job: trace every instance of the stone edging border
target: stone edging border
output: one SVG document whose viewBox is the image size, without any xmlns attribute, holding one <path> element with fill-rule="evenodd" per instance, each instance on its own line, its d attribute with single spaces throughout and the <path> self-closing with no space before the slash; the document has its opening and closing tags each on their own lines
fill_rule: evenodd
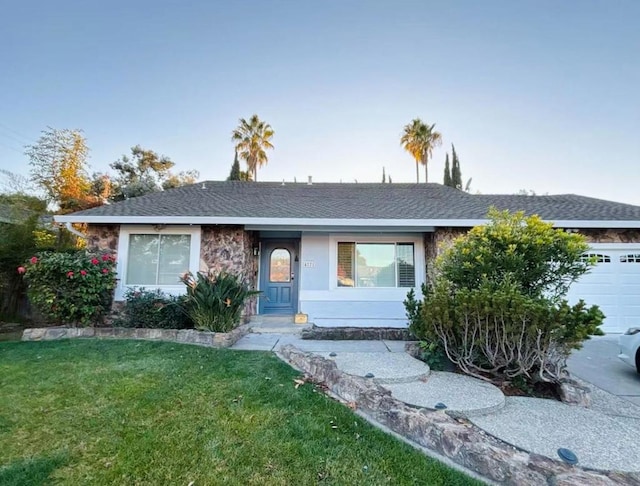
<svg viewBox="0 0 640 486">
<path fill-rule="evenodd" d="M 126 328 L 113 327 L 109 328 L 94 327 L 80 328 L 55 327 L 43 328 L 31 328 L 23 330 L 22 341 L 44 341 L 73 338 L 109 338 L 132 339 L 175 342 L 217 348 L 230 347 L 242 337 L 248 333 L 251 328 L 247 325 L 242 325 L 227 333 L 218 333 L 188 329 L 184 330 L 168 329 Z"/>
<path fill-rule="evenodd" d="M 295 367 L 310 376 L 313 381 L 324 384 L 333 393 L 347 402 L 354 404 L 358 410 L 394 432 L 494 482 L 517 486 L 529 485 L 534 486 L 544 485 L 565 486 L 580 484 L 605 485 L 640 485 L 640 473 L 591 470 L 518 449 L 488 434 L 464 419 L 455 419 L 445 412 L 413 407 L 393 398 L 390 392 L 376 384 L 371 380 L 341 372 L 334 362 L 317 355 L 300 351 L 290 344 L 280 348 L 280 355 Z"/>
</svg>

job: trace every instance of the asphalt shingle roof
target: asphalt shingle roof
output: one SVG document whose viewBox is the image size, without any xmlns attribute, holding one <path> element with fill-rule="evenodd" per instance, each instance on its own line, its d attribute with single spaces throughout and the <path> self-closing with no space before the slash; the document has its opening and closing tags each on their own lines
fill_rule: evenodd
<svg viewBox="0 0 640 486">
<path fill-rule="evenodd" d="M 149 216 L 280 218 L 347 219 L 484 219 L 490 206 L 513 211 L 523 210 L 528 214 L 537 214 L 548 220 L 640 221 L 640 206 L 636 206 L 569 194 L 537 196 L 503 195 L 472 195 L 439 184 L 325 183 L 291 183 L 206 181 L 195 184 L 135 198 L 75 213 L 74 217 L 85 216 Z"/>
</svg>

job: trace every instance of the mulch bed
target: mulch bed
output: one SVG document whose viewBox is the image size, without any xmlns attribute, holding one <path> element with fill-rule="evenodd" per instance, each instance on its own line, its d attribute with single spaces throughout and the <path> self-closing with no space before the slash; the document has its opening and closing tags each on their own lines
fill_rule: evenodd
<svg viewBox="0 0 640 486">
<path fill-rule="evenodd" d="M 529 392 L 516 387 L 515 387 L 508 383 L 506 383 L 499 387 L 505 396 L 518 396 L 538 398 L 551 399 L 560 401 L 560 397 L 557 385 L 550 383 L 536 383 Z"/>
</svg>

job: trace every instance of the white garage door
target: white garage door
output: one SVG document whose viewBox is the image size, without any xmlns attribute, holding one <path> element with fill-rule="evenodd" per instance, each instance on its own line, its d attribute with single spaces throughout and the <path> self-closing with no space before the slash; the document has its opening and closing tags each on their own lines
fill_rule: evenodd
<svg viewBox="0 0 640 486">
<path fill-rule="evenodd" d="M 598 262 L 591 272 L 572 285 L 568 295 L 568 300 L 573 303 L 582 298 L 588 305 L 597 304 L 606 316 L 602 329 L 605 332 L 617 333 L 624 332 L 627 328 L 640 325 L 640 245 L 630 245 L 618 244 L 615 248 L 595 247 L 590 250 L 589 256 L 596 255 Z"/>
</svg>

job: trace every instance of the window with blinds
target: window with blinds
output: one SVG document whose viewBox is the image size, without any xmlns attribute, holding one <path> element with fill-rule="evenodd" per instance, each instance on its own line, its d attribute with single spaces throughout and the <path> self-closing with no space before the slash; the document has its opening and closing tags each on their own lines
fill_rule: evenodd
<svg viewBox="0 0 640 486">
<path fill-rule="evenodd" d="M 355 272 L 354 267 L 355 243 L 342 243 L 338 243 L 338 251 L 337 285 L 340 287 L 355 287 Z"/>
<path fill-rule="evenodd" d="M 170 285 L 180 285 L 179 276 L 189 269 L 190 259 L 191 235 L 183 235 L 131 234 L 129 240 L 128 259 L 126 281 L 126 285 L 151 285 L 155 286 Z"/>
<path fill-rule="evenodd" d="M 415 273 L 414 250 L 414 245 L 411 243 L 402 243 L 396 245 L 397 278 L 397 287 L 415 287 Z"/>
<path fill-rule="evenodd" d="M 339 242 L 337 250 L 337 287 L 379 288 L 410 287 L 415 287 L 415 268 L 414 243 L 371 243 Z"/>
</svg>

